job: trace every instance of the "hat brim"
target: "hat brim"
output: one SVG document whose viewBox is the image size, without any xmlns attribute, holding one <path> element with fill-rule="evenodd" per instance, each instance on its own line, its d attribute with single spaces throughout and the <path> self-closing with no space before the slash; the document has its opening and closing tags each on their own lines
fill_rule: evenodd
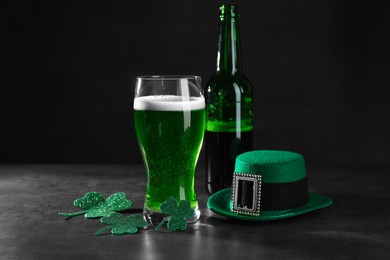
<svg viewBox="0 0 390 260">
<path fill-rule="evenodd" d="M 254 216 L 242 215 L 232 212 L 231 188 L 226 188 L 210 196 L 207 203 L 208 208 L 214 212 L 218 214 L 223 215 L 227 217 L 241 220 L 256 221 L 266 221 L 287 218 L 292 217 L 316 210 L 330 206 L 333 202 L 333 200 L 327 196 L 311 192 L 309 192 L 309 202 L 305 205 L 301 207 L 286 210 L 270 211 L 265 210 L 261 211 L 260 216 Z"/>
</svg>

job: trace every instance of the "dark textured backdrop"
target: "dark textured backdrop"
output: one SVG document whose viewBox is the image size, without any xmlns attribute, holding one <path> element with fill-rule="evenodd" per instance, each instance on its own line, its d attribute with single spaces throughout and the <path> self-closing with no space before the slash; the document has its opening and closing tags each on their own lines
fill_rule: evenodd
<svg viewBox="0 0 390 260">
<path fill-rule="evenodd" d="M 6 68 L 2 68 L 0 100 L 0 163 L 126 163 L 141 162 L 133 127 L 132 105 L 135 77 L 144 74 L 196 74 L 204 77 L 204 83 L 212 75 L 215 68 L 215 57 L 218 28 L 218 7 L 221 1 L 86 1 L 70 2 L 14 1 L 2 8 L 2 61 Z M 244 68 L 255 89 L 255 148 L 292 150 L 302 153 L 310 164 L 319 165 L 350 164 L 388 164 L 390 153 L 389 118 L 390 104 L 389 57 L 386 51 L 389 47 L 389 16 L 385 5 L 372 1 L 240 1 L 241 16 L 240 23 Z"/>
</svg>

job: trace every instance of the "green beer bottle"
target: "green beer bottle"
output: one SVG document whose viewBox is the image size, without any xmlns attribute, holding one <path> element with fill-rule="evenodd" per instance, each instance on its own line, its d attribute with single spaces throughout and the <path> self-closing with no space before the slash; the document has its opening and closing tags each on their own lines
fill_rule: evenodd
<svg viewBox="0 0 390 260">
<path fill-rule="evenodd" d="M 238 7 L 234 5 L 222 5 L 220 8 L 220 25 L 218 41 L 217 60 L 217 65 L 215 74 L 208 83 L 205 91 L 206 107 L 205 147 L 206 159 L 206 190 L 210 195 L 224 188 L 231 187 L 235 161 L 236 157 L 240 154 L 247 151 L 252 150 L 253 136 L 253 115 L 252 86 L 250 82 L 243 73 L 242 67 L 240 43 L 238 29 L 238 20 L 239 16 Z"/>
</svg>

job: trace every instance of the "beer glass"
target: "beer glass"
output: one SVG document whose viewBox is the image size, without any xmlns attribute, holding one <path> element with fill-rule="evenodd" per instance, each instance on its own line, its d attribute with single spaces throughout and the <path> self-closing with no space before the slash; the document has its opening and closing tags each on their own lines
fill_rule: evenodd
<svg viewBox="0 0 390 260">
<path fill-rule="evenodd" d="M 197 76 L 139 76 L 137 80 L 135 90 L 134 108 L 135 128 L 139 147 L 145 164 L 147 180 L 146 187 L 146 195 L 144 207 L 144 216 L 149 223 L 156 225 L 165 217 L 160 210 L 160 206 L 168 197 L 173 196 L 177 201 L 188 200 L 195 211 L 195 216 L 186 223 L 194 223 L 199 220 L 200 214 L 194 186 L 195 170 L 203 139 L 205 123 L 205 102 L 201 87 L 201 78 Z"/>
</svg>

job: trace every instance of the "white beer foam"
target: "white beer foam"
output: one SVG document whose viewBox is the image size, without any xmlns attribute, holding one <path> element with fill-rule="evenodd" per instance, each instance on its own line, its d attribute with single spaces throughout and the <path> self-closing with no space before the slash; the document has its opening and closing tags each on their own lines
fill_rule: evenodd
<svg viewBox="0 0 390 260">
<path fill-rule="evenodd" d="M 148 96 L 138 97 L 134 99 L 134 110 L 143 110 L 166 111 L 175 111 L 192 110 L 196 110 L 205 108 L 205 102 L 204 98 L 198 97 L 190 97 L 190 100 L 183 100 L 183 97 L 179 96 L 169 95 L 158 95 L 154 96 Z"/>
</svg>

